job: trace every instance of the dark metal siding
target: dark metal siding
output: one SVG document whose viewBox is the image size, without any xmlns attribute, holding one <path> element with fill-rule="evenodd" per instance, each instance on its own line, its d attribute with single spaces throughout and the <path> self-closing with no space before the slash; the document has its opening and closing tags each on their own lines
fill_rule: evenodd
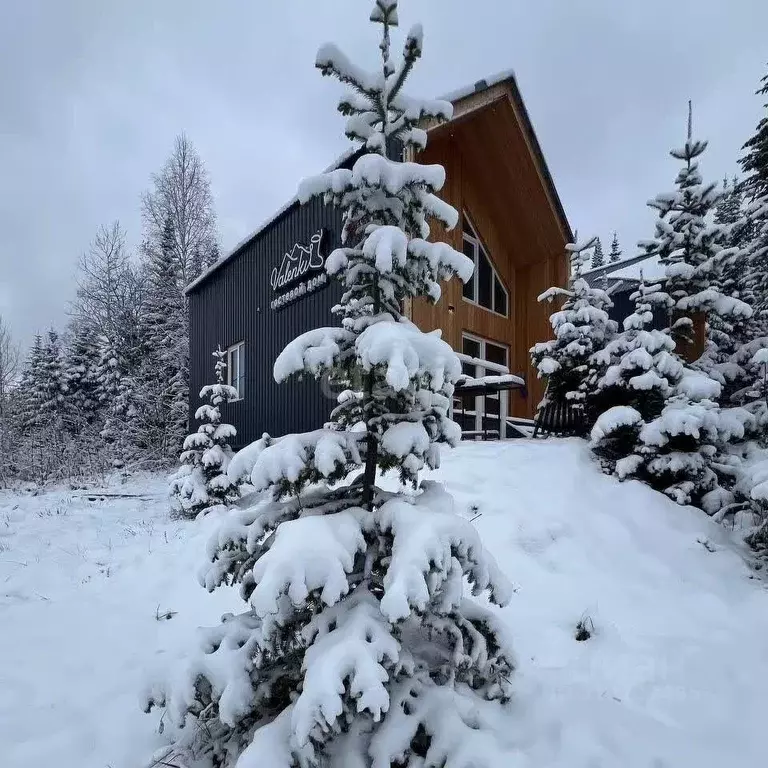
<svg viewBox="0 0 768 768">
<path fill-rule="evenodd" d="M 626 290 L 614 292 L 611 296 L 613 306 L 608 313 L 610 318 L 616 321 L 619 326 L 619 330 L 623 330 L 623 320 L 634 312 L 635 307 L 633 302 L 630 297 L 637 288 L 633 287 Z M 667 327 L 669 323 L 666 311 L 662 308 L 654 307 L 653 312 L 653 320 L 651 324 L 651 329 L 662 330 Z"/>
<path fill-rule="evenodd" d="M 244 399 L 222 407 L 222 418 L 237 428 L 238 436 L 234 447 L 239 448 L 258 438 L 265 432 L 274 435 L 305 431 L 322 426 L 336 403 L 322 394 L 320 383 L 311 378 L 303 381 L 291 380 L 279 385 L 273 379 L 272 370 L 275 359 L 289 341 L 311 328 L 338 324 L 330 309 L 340 298 L 340 285 L 332 278 L 326 286 L 278 310 L 269 308 L 273 295 L 269 280 L 270 272 L 295 243 L 307 244 L 311 236 L 323 227 L 326 231 L 325 253 L 339 245 L 341 218 L 339 211 L 323 205 L 319 199 L 304 206 L 295 204 L 248 243 L 231 259 L 189 294 L 190 350 L 190 419 L 200 404 L 198 395 L 202 386 L 211 382 L 213 375 L 213 351 L 219 344 L 224 349 L 241 341 L 245 342 L 246 393 Z"/>
</svg>

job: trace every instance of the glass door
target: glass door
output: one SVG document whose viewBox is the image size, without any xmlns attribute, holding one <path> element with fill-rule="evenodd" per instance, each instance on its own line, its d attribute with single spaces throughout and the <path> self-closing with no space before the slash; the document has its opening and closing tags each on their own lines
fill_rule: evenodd
<svg viewBox="0 0 768 768">
<path fill-rule="evenodd" d="M 454 399 L 454 418 L 468 436 L 483 436 L 499 438 L 501 431 L 501 398 L 509 396 L 507 392 L 484 395 L 465 395 Z M 498 370 L 482 365 L 486 362 L 508 367 L 508 346 L 482 339 L 468 334 L 463 334 L 462 349 L 463 354 L 473 358 L 477 362 L 462 362 L 462 371 L 465 375 L 475 378 L 499 374 Z"/>
</svg>

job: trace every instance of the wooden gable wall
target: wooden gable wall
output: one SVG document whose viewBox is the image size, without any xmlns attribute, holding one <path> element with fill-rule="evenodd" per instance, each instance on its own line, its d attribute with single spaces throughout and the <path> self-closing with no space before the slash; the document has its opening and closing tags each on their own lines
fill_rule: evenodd
<svg viewBox="0 0 768 768">
<path fill-rule="evenodd" d="M 509 346 L 510 371 L 524 377 L 528 387 L 527 398 L 517 392 L 511 393 L 510 414 L 531 418 L 543 394 L 543 385 L 530 365 L 529 350 L 534 343 L 550 339 L 552 335 L 549 318 L 554 306 L 538 304 L 537 296 L 552 285 L 564 285 L 567 275 L 565 252 L 566 234 L 556 214 L 533 155 L 519 126 L 515 126 L 511 104 L 506 103 L 484 109 L 481 115 L 445 131 L 431 135 L 428 147 L 418 158 L 419 162 L 443 164 L 448 178 L 440 196 L 458 210 L 467 212 L 509 294 L 509 317 L 503 317 L 462 299 L 462 283 L 457 278 L 443 285 L 443 296 L 436 306 L 420 298 L 411 304 L 411 319 L 424 330 L 442 328 L 445 339 L 459 352 L 462 346 L 462 333 L 466 332 Z M 431 238 L 448 242 L 458 250 L 462 249 L 462 225 L 449 232 L 435 222 Z"/>
</svg>

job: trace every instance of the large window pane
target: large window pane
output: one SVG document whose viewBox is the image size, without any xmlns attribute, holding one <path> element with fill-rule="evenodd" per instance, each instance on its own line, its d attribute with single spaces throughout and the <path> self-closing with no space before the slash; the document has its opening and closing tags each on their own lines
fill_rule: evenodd
<svg viewBox="0 0 768 768">
<path fill-rule="evenodd" d="M 478 255 L 478 272 L 477 276 L 478 286 L 478 303 L 485 308 L 492 309 L 492 287 L 493 273 L 490 261 L 481 248 Z"/>
<path fill-rule="evenodd" d="M 462 350 L 464 354 L 474 358 L 481 358 L 481 343 L 477 340 L 465 336 L 463 339 L 463 345 Z"/>
<path fill-rule="evenodd" d="M 230 359 L 229 363 L 230 369 L 229 371 L 230 375 L 230 385 L 236 387 L 239 374 L 239 368 L 238 351 L 236 347 L 230 351 Z"/>
<path fill-rule="evenodd" d="M 505 316 L 507 315 L 507 295 L 503 285 L 501 283 L 500 279 L 495 274 L 494 279 L 494 311 Z"/>
<path fill-rule="evenodd" d="M 227 362 L 226 379 L 227 383 L 238 391 L 238 399 L 244 398 L 245 379 L 244 342 L 232 347 L 228 350 Z"/>
<path fill-rule="evenodd" d="M 471 301 L 475 301 L 475 282 L 476 276 L 474 272 L 472 276 L 463 287 L 463 296 Z M 463 245 L 463 253 L 474 262 L 475 258 L 475 245 L 470 241 L 464 238 Z"/>
<path fill-rule="evenodd" d="M 244 349 L 244 345 L 240 345 L 238 349 L 238 380 L 237 389 L 239 398 L 244 398 L 245 392 L 245 370 Z"/>
<path fill-rule="evenodd" d="M 491 343 L 492 342 L 486 342 L 484 359 L 497 364 L 507 366 L 507 348 L 503 346 Z"/>
</svg>

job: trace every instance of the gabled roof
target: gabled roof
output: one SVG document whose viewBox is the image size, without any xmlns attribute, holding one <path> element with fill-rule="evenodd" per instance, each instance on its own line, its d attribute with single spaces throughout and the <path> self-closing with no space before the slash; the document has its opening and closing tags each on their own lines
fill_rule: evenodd
<svg viewBox="0 0 768 768">
<path fill-rule="evenodd" d="M 529 143 L 555 213 L 569 242 L 573 237 L 564 210 L 519 90 L 513 70 L 507 70 L 445 95 L 440 99 L 453 103 L 455 110 L 454 116 L 448 125 L 472 110 L 474 102 L 499 86 L 505 86 L 510 89 L 516 110 L 522 122 L 522 128 Z M 251 242 L 298 203 L 298 199 L 295 195 L 251 233 L 186 287 L 185 293 L 189 293 L 207 280 L 210 276 L 235 257 Z M 352 159 L 361 149 L 351 148 L 333 162 L 324 172 L 328 172 L 341 167 Z M 438 126 L 431 126 L 428 130 Z"/>
</svg>

